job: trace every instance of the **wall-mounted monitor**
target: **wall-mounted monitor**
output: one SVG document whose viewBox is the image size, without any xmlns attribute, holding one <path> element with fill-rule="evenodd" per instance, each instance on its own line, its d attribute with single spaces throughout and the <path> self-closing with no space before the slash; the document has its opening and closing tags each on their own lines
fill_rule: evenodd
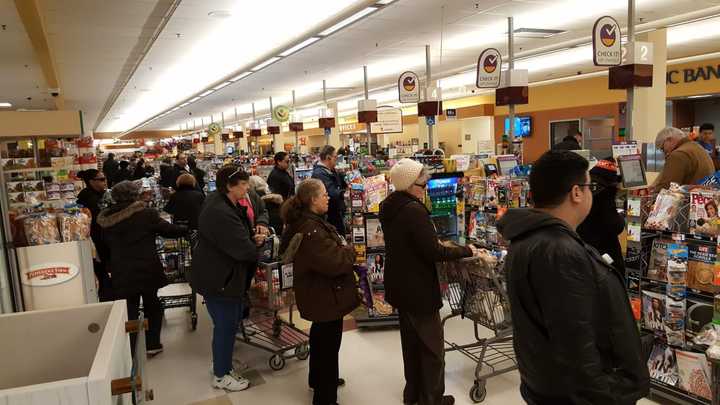
<svg viewBox="0 0 720 405">
<path fill-rule="evenodd" d="M 532 133 L 532 120 L 530 116 L 516 116 L 514 119 L 514 126 L 515 136 L 522 137 L 529 137 Z M 510 118 L 506 116 L 504 127 L 505 134 L 510 134 Z"/>
</svg>

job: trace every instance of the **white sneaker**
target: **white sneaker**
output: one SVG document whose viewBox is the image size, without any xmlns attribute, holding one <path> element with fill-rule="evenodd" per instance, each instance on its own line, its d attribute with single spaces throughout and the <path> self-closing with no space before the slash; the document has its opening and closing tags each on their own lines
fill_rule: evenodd
<svg viewBox="0 0 720 405">
<path fill-rule="evenodd" d="M 247 389 L 250 384 L 249 380 L 242 377 L 236 377 L 230 374 L 228 374 L 221 378 L 213 377 L 212 387 L 216 388 L 221 389 L 228 391 L 242 391 Z"/>
<path fill-rule="evenodd" d="M 234 361 L 233 369 L 230 370 L 229 374 L 237 378 L 243 378 L 241 373 L 249 369 L 249 365 L 246 363 L 238 361 Z M 214 366 L 212 361 L 208 372 L 214 377 Z"/>
</svg>

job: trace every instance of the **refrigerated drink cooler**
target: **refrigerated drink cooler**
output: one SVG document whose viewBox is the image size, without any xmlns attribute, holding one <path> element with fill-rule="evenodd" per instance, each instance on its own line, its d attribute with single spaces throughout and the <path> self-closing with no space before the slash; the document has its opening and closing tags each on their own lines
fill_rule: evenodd
<svg viewBox="0 0 720 405">
<path fill-rule="evenodd" d="M 427 192 L 428 198 L 428 205 L 431 212 L 431 218 L 441 239 L 450 240 L 460 242 L 465 236 L 464 224 L 465 220 L 464 215 L 464 202 L 462 180 L 464 176 L 464 172 L 453 172 L 449 173 L 439 173 L 433 174 L 428 182 Z"/>
</svg>

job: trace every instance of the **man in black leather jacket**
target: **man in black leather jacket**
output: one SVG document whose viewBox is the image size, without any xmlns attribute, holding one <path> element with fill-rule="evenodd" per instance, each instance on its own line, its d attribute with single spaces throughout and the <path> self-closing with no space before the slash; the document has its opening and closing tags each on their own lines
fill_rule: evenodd
<svg viewBox="0 0 720 405">
<path fill-rule="evenodd" d="M 521 376 L 521 393 L 526 402 L 532 405 L 597 404 L 632 405 L 649 392 L 649 376 L 645 360 L 642 355 L 639 333 L 634 321 L 622 275 L 612 266 L 608 265 L 595 249 L 584 243 L 575 230 L 588 214 L 592 204 L 592 194 L 595 184 L 590 182 L 587 160 L 570 151 L 548 151 L 536 162 L 530 177 L 530 186 L 536 208 L 511 210 L 501 219 L 498 227 L 503 236 L 511 242 L 506 262 L 508 292 L 512 314 L 515 350 Z"/>
</svg>

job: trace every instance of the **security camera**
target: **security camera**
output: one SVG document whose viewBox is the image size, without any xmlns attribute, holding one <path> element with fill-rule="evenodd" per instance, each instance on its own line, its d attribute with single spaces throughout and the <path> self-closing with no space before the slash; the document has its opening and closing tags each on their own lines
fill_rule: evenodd
<svg viewBox="0 0 720 405">
<path fill-rule="evenodd" d="M 60 94 L 60 89 L 58 88 L 49 88 L 48 91 L 52 97 L 58 97 Z"/>
</svg>

